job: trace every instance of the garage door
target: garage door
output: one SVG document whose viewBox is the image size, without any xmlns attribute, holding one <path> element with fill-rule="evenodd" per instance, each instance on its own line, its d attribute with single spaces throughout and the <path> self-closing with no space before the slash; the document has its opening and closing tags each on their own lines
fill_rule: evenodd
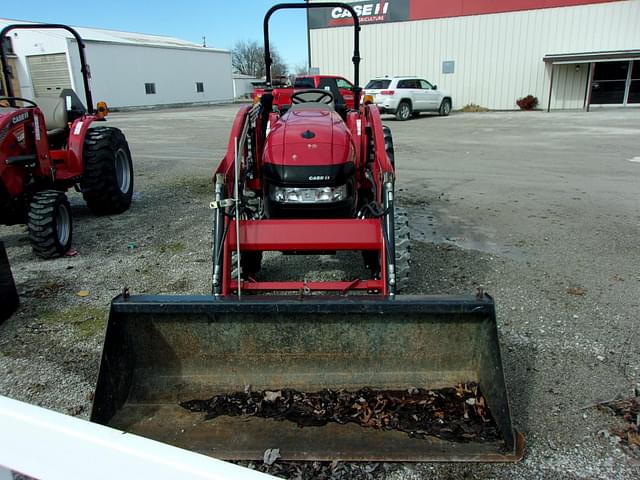
<svg viewBox="0 0 640 480">
<path fill-rule="evenodd" d="M 36 97 L 47 96 L 52 96 L 57 97 L 64 88 L 71 88 L 71 81 L 68 68 L 67 58 L 65 53 L 53 54 L 28 56 L 27 60 L 34 91 Z"/>
</svg>

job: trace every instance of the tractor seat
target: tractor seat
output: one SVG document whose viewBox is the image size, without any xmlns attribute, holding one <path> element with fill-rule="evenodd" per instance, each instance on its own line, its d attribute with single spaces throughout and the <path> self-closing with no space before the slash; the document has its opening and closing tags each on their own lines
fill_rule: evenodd
<svg viewBox="0 0 640 480">
<path fill-rule="evenodd" d="M 34 101 L 38 106 L 42 112 L 45 118 L 47 131 L 50 131 L 58 129 L 65 129 L 68 125 L 68 118 L 66 106 L 66 102 L 64 97 L 35 97 Z"/>
</svg>

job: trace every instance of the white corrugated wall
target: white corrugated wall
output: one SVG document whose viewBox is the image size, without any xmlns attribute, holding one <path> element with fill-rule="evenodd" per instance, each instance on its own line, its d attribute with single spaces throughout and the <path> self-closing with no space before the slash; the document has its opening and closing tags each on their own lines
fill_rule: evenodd
<svg viewBox="0 0 640 480">
<path fill-rule="evenodd" d="M 363 26 L 361 37 L 361 78 L 363 84 L 371 78 L 386 75 L 417 75 L 452 93 L 456 109 L 472 102 L 493 109 L 514 109 L 516 99 L 529 94 L 537 96 L 542 106 L 547 107 L 550 71 L 541 59 L 547 54 L 640 49 L 640 0 L 630 0 L 599 4 L 417 21 L 370 25 Z M 320 68 L 321 73 L 343 75 L 353 79 L 353 68 L 350 62 L 353 45 L 353 29 L 346 27 L 311 30 L 311 66 Z M 574 66 L 556 66 L 551 108 L 582 108 L 586 83 L 586 64 L 577 73 Z M 455 61 L 455 74 L 442 74 L 442 61 Z"/>
<path fill-rule="evenodd" d="M 86 56 L 91 72 L 91 86 L 94 102 L 105 101 L 108 105 L 116 108 L 193 103 L 225 103 L 233 100 L 233 90 L 231 56 L 229 52 L 225 51 L 198 49 L 184 49 L 99 42 L 87 40 Z M 75 81 L 74 88 L 84 101 L 84 92 L 76 41 L 69 40 L 68 50 Z M 155 94 L 146 94 L 145 83 L 153 83 L 155 87 Z M 198 92 L 195 85 L 203 82 L 204 92 Z"/>
</svg>

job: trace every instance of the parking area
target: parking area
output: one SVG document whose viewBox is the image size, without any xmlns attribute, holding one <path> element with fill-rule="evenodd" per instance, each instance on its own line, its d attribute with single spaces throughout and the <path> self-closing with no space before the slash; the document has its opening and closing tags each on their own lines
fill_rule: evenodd
<svg viewBox="0 0 640 480">
<path fill-rule="evenodd" d="M 622 449 L 609 431 L 621 420 L 592 406 L 620 395 L 628 398 L 640 384 L 640 269 L 640 108 L 579 112 L 527 112 L 455 113 L 448 117 L 424 116 L 404 122 L 382 117 L 393 132 L 398 173 L 398 201 L 408 210 L 412 233 L 412 294 L 472 293 L 481 285 L 496 301 L 502 352 L 514 421 L 528 441 L 524 461 L 511 465 L 455 465 L 411 464 L 386 466 L 375 474 L 388 479 L 424 478 L 437 474 L 446 478 L 639 478 L 638 461 Z M 110 299 L 126 286 L 134 293 L 209 293 L 210 287 L 211 173 L 225 151 L 237 104 L 199 108 L 156 110 L 112 114 L 107 121 L 125 132 L 131 147 L 136 172 L 134 202 L 130 211 L 114 217 L 93 217 L 77 192 L 71 195 L 76 255 L 48 262 L 33 257 L 24 226 L 0 227 L 23 304 L 17 314 L 0 326 L 0 394 L 88 419 Z M 313 265 L 292 257 L 266 259 L 262 275 L 314 276 L 358 269 L 360 258 L 354 255 L 353 264 L 326 260 Z"/>
</svg>

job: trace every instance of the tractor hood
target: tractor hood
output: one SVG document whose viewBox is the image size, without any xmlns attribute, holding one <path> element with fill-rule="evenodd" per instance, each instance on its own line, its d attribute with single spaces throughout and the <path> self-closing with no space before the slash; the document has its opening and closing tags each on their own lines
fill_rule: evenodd
<svg viewBox="0 0 640 480">
<path fill-rule="evenodd" d="M 276 167 L 310 167 L 314 166 L 333 167 L 350 162 L 355 162 L 355 150 L 352 139 L 351 133 L 341 118 L 335 111 L 322 109 L 295 107 L 274 124 L 266 142 L 264 154 L 264 165 L 270 164 Z"/>
</svg>

